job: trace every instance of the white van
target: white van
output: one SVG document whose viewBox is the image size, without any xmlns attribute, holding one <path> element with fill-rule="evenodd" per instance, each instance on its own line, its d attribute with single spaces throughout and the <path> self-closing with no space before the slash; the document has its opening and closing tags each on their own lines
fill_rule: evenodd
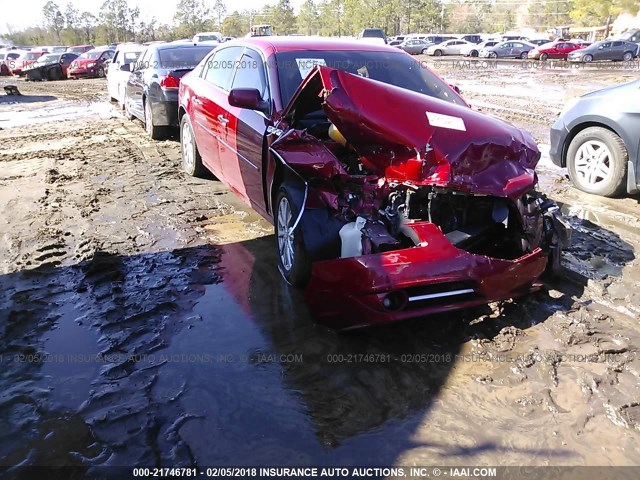
<svg viewBox="0 0 640 480">
<path fill-rule="evenodd" d="M 109 95 L 112 101 L 117 101 L 121 109 L 124 108 L 124 102 L 125 88 L 131 72 L 131 65 L 136 62 L 140 54 L 145 47 L 143 45 L 131 43 L 119 44 L 111 61 L 108 65 L 107 74 L 107 86 Z"/>
</svg>

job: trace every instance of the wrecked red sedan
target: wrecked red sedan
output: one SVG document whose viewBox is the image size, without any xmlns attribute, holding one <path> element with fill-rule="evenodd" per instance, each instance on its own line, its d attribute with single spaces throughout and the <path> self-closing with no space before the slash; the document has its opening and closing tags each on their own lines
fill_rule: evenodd
<svg viewBox="0 0 640 480">
<path fill-rule="evenodd" d="M 209 170 L 274 225 L 280 272 L 292 285 L 303 286 L 311 311 L 318 321 L 337 328 L 352 328 L 469 307 L 525 294 L 538 287 L 537 280 L 549 265 L 559 265 L 559 255 L 569 236 L 556 205 L 535 190 L 537 180 L 534 169 L 541 156 L 531 135 L 507 123 L 472 110 L 458 93 L 431 71 L 394 47 L 333 40 L 267 37 L 238 40 L 222 45 L 181 81 L 179 95 L 183 167 L 189 174 L 200 175 Z"/>
</svg>

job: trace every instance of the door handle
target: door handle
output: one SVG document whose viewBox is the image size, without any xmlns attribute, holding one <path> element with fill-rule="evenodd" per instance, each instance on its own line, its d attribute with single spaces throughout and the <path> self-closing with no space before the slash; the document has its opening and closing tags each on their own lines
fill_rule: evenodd
<svg viewBox="0 0 640 480">
<path fill-rule="evenodd" d="M 197 97 L 193 96 L 195 97 L 192 97 L 192 101 L 193 103 L 198 105 L 202 105 L 203 102 Z"/>
<path fill-rule="evenodd" d="M 223 117 L 225 116 L 221 114 L 217 116 L 218 121 L 223 124 L 226 125 L 229 121 L 229 119 L 225 117 Z"/>
</svg>

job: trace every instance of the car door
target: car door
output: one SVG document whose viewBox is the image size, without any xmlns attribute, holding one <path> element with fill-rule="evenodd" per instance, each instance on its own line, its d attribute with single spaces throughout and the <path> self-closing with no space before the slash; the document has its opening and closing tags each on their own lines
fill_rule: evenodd
<svg viewBox="0 0 640 480">
<path fill-rule="evenodd" d="M 126 97 L 125 102 L 128 102 L 130 112 L 140 119 L 144 119 L 143 104 L 144 82 L 143 76 L 146 69 L 152 66 L 153 60 L 153 48 L 147 48 L 141 56 L 139 61 L 135 63 L 135 67 L 128 79 L 126 90 Z"/>
<path fill-rule="evenodd" d="M 269 113 L 235 107 L 230 105 L 227 97 L 224 104 L 224 120 L 219 122 L 219 144 L 220 160 L 223 173 L 231 188 L 241 196 L 247 204 L 263 214 L 267 214 L 262 185 L 262 176 L 263 142 L 267 128 L 270 124 Z M 271 93 L 265 63 L 259 53 L 247 47 L 237 62 L 237 67 L 232 81 L 230 90 L 248 88 L 257 89 L 260 93 L 262 99 L 271 106 Z"/>
<path fill-rule="evenodd" d="M 614 41 L 613 43 L 612 41 L 611 55 L 610 59 L 613 60 L 622 60 L 622 59 L 624 52 L 624 42 L 620 41 Z"/>
<path fill-rule="evenodd" d="M 191 99 L 191 109 L 192 125 L 197 144 L 204 164 L 224 183 L 229 185 L 229 181 L 225 176 L 221 166 L 220 157 L 219 137 L 221 129 L 221 121 L 224 117 L 223 105 L 228 102 L 227 97 L 235 67 L 236 61 L 242 53 L 243 47 L 237 46 L 235 47 L 223 47 L 217 48 L 204 64 L 198 80 L 193 83 L 193 95 Z"/>
<path fill-rule="evenodd" d="M 67 70 L 70 64 L 77 56 L 74 54 L 68 53 L 64 53 L 61 57 L 60 63 L 60 67 L 63 75 L 65 78 L 67 75 Z"/>
<path fill-rule="evenodd" d="M 448 49 L 448 53 L 452 55 L 456 55 L 460 54 L 460 50 L 464 44 L 464 42 L 462 41 L 453 41 L 449 44 Z"/>
<path fill-rule="evenodd" d="M 593 55 L 594 60 L 606 60 L 610 59 L 611 53 L 611 42 L 605 42 L 597 47 Z"/>
</svg>

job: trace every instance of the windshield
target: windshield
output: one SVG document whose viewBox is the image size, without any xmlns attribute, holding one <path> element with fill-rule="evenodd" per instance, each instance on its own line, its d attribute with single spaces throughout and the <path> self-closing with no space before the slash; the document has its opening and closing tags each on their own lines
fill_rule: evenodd
<svg viewBox="0 0 640 480">
<path fill-rule="evenodd" d="M 287 105 L 301 82 L 315 65 L 321 65 L 341 70 L 450 102 L 466 106 L 463 100 L 454 93 L 450 87 L 432 72 L 402 52 L 335 51 L 334 51 L 292 51 L 277 53 L 275 57 L 277 64 L 280 87 L 283 105 Z"/>
<path fill-rule="evenodd" d="M 59 54 L 47 54 L 47 55 L 40 56 L 36 62 L 37 63 L 44 63 L 42 64 L 57 62 L 61 59 Z"/>
<path fill-rule="evenodd" d="M 84 53 L 77 58 L 81 60 L 84 59 L 98 59 L 103 52 L 101 51 L 90 51 Z"/>
<path fill-rule="evenodd" d="M 213 45 L 209 46 L 189 46 L 169 48 L 159 50 L 160 66 L 163 68 L 171 69 L 184 68 L 192 68 L 199 64 L 200 62 L 214 47 Z"/>
<path fill-rule="evenodd" d="M 25 60 L 34 60 L 40 57 L 41 55 L 40 53 L 36 53 L 28 52 L 22 55 Z"/>
</svg>

